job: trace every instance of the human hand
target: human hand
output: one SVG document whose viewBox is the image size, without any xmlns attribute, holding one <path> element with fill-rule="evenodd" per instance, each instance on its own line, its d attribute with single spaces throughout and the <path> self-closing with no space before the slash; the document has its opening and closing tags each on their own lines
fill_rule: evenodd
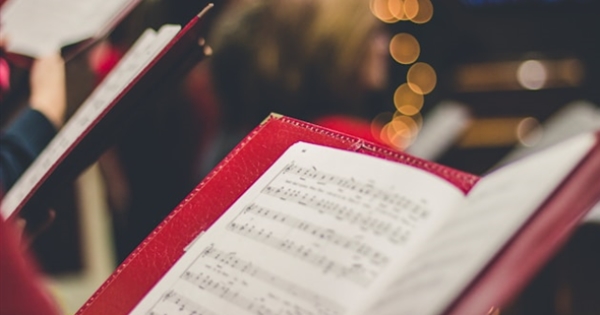
<svg viewBox="0 0 600 315">
<path fill-rule="evenodd" d="M 43 114 L 58 128 L 63 124 L 66 107 L 66 92 L 65 65 L 61 56 L 57 53 L 42 57 L 35 60 L 31 69 L 30 78 L 30 88 L 31 92 L 29 101 L 32 108 L 39 111 Z"/>
</svg>

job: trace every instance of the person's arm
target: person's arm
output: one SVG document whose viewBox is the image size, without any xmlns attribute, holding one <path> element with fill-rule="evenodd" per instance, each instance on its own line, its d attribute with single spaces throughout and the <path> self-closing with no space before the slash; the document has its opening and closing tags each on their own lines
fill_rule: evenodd
<svg viewBox="0 0 600 315">
<path fill-rule="evenodd" d="M 32 108 L 42 113 L 56 128 L 60 128 L 63 124 L 66 107 L 66 94 L 65 71 L 64 61 L 60 55 L 58 53 L 50 55 L 35 60 L 31 70 L 30 79 L 31 94 L 29 101 Z"/>
<path fill-rule="evenodd" d="M 18 178 L 45 147 L 54 136 L 56 134 L 56 130 L 52 123 L 39 111 L 28 108 L 14 121 L 0 138 L 0 184 L 5 192 L 15 183 Z"/>
<path fill-rule="evenodd" d="M 31 88 L 30 107 L 20 114 L 0 137 L 0 191 L 9 189 L 55 135 L 58 128 L 62 125 L 66 108 L 66 95 L 64 63 L 60 55 L 56 54 L 38 59 L 34 62 L 31 72 L 30 81 Z"/>
</svg>

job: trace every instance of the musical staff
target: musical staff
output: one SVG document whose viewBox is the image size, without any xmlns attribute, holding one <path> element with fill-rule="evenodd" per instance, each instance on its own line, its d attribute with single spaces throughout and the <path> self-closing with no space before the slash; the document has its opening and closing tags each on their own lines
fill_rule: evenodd
<svg viewBox="0 0 600 315">
<path fill-rule="evenodd" d="M 275 298 L 273 293 L 269 296 L 258 298 L 252 298 L 249 296 L 245 296 L 242 290 L 237 290 L 233 289 L 233 285 L 223 282 L 216 281 L 209 275 L 201 273 L 197 274 L 187 271 L 180 278 L 185 280 L 214 295 L 246 311 L 256 315 L 281 314 L 280 310 L 283 309 L 289 313 L 293 312 L 299 315 L 313 315 L 316 314 L 296 304 L 292 305 L 289 303 L 276 303 L 279 298 Z"/>
<path fill-rule="evenodd" d="M 378 200 L 401 209 L 410 209 L 413 211 L 422 211 L 425 209 L 419 209 L 421 206 L 415 203 L 409 198 L 393 193 L 388 190 L 378 188 L 369 183 L 364 183 L 350 178 L 334 175 L 324 172 L 318 171 L 314 168 L 302 167 L 296 164 L 291 163 L 284 168 L 281 174 L 288 174 L 297 176 L 300 180 L 312 179 L 318 184 L 332 184 L 340 188 L 349 191 L 344 191 L 344 196 L 348 196 L 348 192 L 353 192 L 363 196 L 367 196 L 374 200 Z"/>
<path fill-rule="evenodd" d="M 213 312 L 203 307 L 198 303 L 186 297 L 174 290 L 171 290 L 164 294 L 159 303 L 166 303 L 170 305 L 170 306 L 174 306 L 177 312 L 177 315 L 218 315 L 218 313 Z M 157 306 L 162 304 L 159 304 L 147 312 L 147 315 L 168 315 L 174 313 L 167 313 L 156 310 Z"/>
<path fill-rule="evenodd" d="M 334 301 L 282 278 L 262 268 L 255 266 L 251 261 L 242 259 L 235 253 L 228 253 L 218 249 L 211 245 L 203 250 L 197 259 L 202 262 L 200 270 L 192 265 L 180 274 L 179 279 L 191 285 L 249 313 L 258 315 L 275 314 L 323 315 L 340 315 L 345 314 L 346 310 Z M 151 315 L 176 314 L 189 315 L 215 315 L 218 314 L 202 306 L 197 302 L 187 297 L 181 291 L 181 286 L 173 285 L 146 314 Z M 266 292 L 256 291 L 257 281 L 266 284 L 270 289 Z M 167 310 L 164 314 L 161 310 Z"/>
<path fill-rule="evenodd" d="M 367 258 L 374 264 L 385 266 L 389 261 L 389 257 L 362 241 L 358 239 L 344 236 L 331 229 L 320 226 L 305 220 L 301 220 L 293 216 L 277 211 L 265 208 L 255 204 L 251 204 L 245 208 L 243 214 L 253 214 L 268 219 L 295 229 L 339 247 L 353 252 Z M 387 224 L 388 228 L 391 225 Z"/>
<path fill-rule="evenodd" d="M 364 211 L 358 210 L 348 205 L 318 197 L 318 195 L 291 188 L 283 188 L 268 186 L 261 191 L 265 194 L 280 198 L 283 200 L 296 203 L 316 210 L 321 213 L 332 216 L 338 220 L 347 222 L 351 224 L 359 226 L 362 230 L 369 231 L 374 235 L 387 237 L 387 240 L 395 244 L 400 244 L 406 241 L 410 231 L 406 228 L 414 228 L 418 222 L 427 217 L 427 210 L 422 207 L 413 207 L 410 212 L 405 212 L 404 215 L 396 220 L 401 222 L 403 227 L 394 226 L 391 220 L 387 218 L 377 218 L 373 215 Z"/>
<path fill-rule="evenodd" d="M 257 229 L 253 226 L 242 225 L 232 221 L 226 228 L 231 231 L 252 239 L 270 247 L 278 250 L 310 264 L 321 269 L 324 274 L 330 273 L 336 276 L 345 278 L 358 285 L 364 287 L 368 286 L 373 279 L 373 274 L 368 274 L 364 265 L 360 264 L 354 264 L 348 265 L 338 262 L 333 259 L 326 253 L 318 252 L 310 247 L 289 239 L 279 238 L 272 233 L 263 229 Z"/>
<path fill-rule="evenodd" d="M 276 315 L 343 315 L 365 306 L 364 301 L 372 288 L 380 288 L 380 281 L 390 279 L 392 265 L 397 262 L 401 264 L 411 258 L 414 241 L 422 237 L 416 230 L 430 227 L 440 203 L 453 200 L 444 195 L 432 197 L 414 192 L 413 187 L 390 180 L 380 180 L 389 173 L 377 168 L 375 177 L 364 171 L 331 166 L 333 159 L 324 159 L 319 148 L 300 143 L 295 152 L 285 154 L 233 204 L 203 237 L 193 242 L 175 270 L 171 270 L 159 290 L 140 307 L 145 313 L 159 300 L 152 315 L 160 315 L 161 307 L 171 307 L 185 315 L 206 310 L 196 308 L 175 293 L 197 302 L 207 309 L 218 314 Z M 389 171 L 390 175 L 404 175 Z"/>
<path fill-rule="evenodd" d="M 309 303 L 313 305 L 320 310 L 324 310 L 323 314 L 344 314 L 344 308 L 335 302 L 319 295 L 310 290 L 299 286 L 282 278 L 276 276 L 272 273 L 264 269 L 258 267 L 248 261 L 243 260 L 239 258 L 233 253 L 226 253 L 211 246 L 202 251 L 201 256 L 211 258 L 236 270 L 240 271 L 264 282 L 275 288 L 277 288 Z"/>
</svg>

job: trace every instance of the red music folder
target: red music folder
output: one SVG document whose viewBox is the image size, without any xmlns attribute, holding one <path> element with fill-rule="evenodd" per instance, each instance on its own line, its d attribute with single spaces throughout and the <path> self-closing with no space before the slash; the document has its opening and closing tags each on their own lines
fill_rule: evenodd
<svg viewBox="0 0 600 315">
<path fill-rule="evenodd" d="M 260 314 L 265 313 L 334 314 L 485 314 L 492 307 L 502 307 L 512 299 L 565 241 L 583 216 L 600 198 L 600 186 L 594 183 L 600 175 L 600 147 L 597 134 L 587 134 L 496 171 L 481 178 L 347 135 L 288 117 L 272 115 L 245 138 L 172 212 L 132 253 L 81 308 L 77 314 Z"/>
<path fill-rule="evenodd" d="M 28 219 L 35 219 L 36 208 L 47 209 L 52 202 L 54 188 L 71 182 L 87 167 L 97 160 L 104 151 L 113 143 L 130 117 L 160 91 L 173 88 L 180 78 L 204 57 L 204 43 L 202 39 L 206 31 L 204 22 L 207 14 L 214 5 L 210 4 L 182 28 L 177 25 L 166 25 L 157 31 L 147 29 L 116 66 L 68 120 L 58 133 L 8 192 L 3 196 L 0 206 L 0 213 L 6 219 L 11 218 L 20 213 L 23 217 L 32 214 Z"/>
</svg>

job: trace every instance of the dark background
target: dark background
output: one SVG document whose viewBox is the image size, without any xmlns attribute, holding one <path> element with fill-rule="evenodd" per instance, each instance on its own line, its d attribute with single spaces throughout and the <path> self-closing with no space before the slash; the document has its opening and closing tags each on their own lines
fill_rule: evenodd
<svg viewBox="0 0 600 315">
<path fill-rule="evenodd" d="M 452 100 L 465 104 L 476 118 L 503 117 L 534 117 L 541 123 L 571 101 L 586 100 L 600 105 L 600 92 L 597 87 L 600 82 L 600 43 L 599 39 L 600 21 L 598 17 L 600 6 L 599 1 L 573 0 L 453 0 L 449 1 L 433 1 L 434 11 L 433 18 L 424 25 L 403 21 L 387 25 L 392 34 L 403 32 L 411 33 L 421 44 L 421 52 L 418 61 L 427 62 L 435 69 L 438 77 L 437 85 L 431 94 L 426 95 L 422 112 L 424 116 L 441 101 Z M 530 58 L 555 60 L 570 58 L 577 58 L 583 66 L 584 76 L 579 86 L 552 88 L 537 90 L 524 90 L 473 92 L 462 92 L 457 89 L 455 77 L 458 67 L 475 63 L 526 60 Z M 460 148 L 455 144 L 437 162 L 480 175 L 487 171 L 513 148 L 512 146 L 495 146 Z M 394 83 L 381 99 L 382 108 L 373 111 L 389 111 L 394 109 L 392 101 L 393 89 L 405 81 L 408 66 L 392 63 L 390 74 Z"/>
</svg>

